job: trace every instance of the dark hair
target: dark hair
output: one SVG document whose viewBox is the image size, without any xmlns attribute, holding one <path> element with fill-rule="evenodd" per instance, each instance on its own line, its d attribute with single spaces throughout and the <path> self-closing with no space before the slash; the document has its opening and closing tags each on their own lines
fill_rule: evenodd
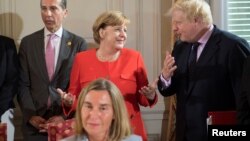
<svg viewBox="0 0 250 141">
<path fill-rule="evenodd" d="M 66 9 L 67 7 L 67 0 L 61 0 L 60 4 L 58 5 L 60 5 L 62 9 Z M 42 2 L 42 1 L 43 0 L 40 0 L 40 6 Z"/>
<path fill-rule="evenodd" d="M 64 9 L 68 8 L 67 7 L 67 0 L 61 0 L 60 6 Z"/>
</svg>

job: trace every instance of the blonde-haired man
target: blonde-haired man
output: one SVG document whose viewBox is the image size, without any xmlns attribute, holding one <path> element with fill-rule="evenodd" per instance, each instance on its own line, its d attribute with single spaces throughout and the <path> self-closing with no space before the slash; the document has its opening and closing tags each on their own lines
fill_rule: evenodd
<svg viewBox="0 0 250 141">
<path fill-rule="evenodd" d="M 158 89 L 163 96 L 168 96 L 176 94 L 177 98 L 176 127 L 176 141 L 207 141 L 207 127 L 206 120 L 209 111 L 219 111 L 236 110 L 236 106 L 239 93 L 243 62 L 249 53 L 249 45 L 245 40 L 230 33 L 221 30 L 211 23 L 213 22 L 210 8 L 207 2 L 203 0 L 178 0 L 173 6 L 169 13 L 172 17 L 173 30 L 178 39 L 175 44 L 172 54 L 167 53 L 158 85 Z"/>
</svg>

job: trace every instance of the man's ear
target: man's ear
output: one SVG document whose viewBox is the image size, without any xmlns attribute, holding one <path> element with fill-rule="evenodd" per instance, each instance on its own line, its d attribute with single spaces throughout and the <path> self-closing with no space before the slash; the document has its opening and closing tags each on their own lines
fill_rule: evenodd
<svg viewBox="0 0 250 141">
<path fill-rule="evenodd" d="M 68 14 L 68 10 L 66 9 L 65 8 L 64 14 L 64 18 L 66 18 Z"/>
<path fill-rule="evenodd" d="M 196 23 L 200 23 L 202 21 L 200 17 L 194 17 L 194 22 Z"/>
</svg>

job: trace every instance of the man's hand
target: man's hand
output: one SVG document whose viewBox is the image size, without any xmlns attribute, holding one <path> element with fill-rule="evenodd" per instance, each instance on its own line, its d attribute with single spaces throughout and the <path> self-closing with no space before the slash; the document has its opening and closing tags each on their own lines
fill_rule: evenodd
<svg viewBox="0 0 250 141">
<path fill-rule="evenodd" d="M 59 94 L 60 94 L 62 101 L 65 105 L 65 106 L 70 107 L 71 107 L 75 99 L 75 96 L 69 93 L 64 92 L 59 88 L 57 88 L 58 95 Z"/>
<path fill-rule="evenodd" d="M 177 68 L 177 66 L 175 64 L 174 56 L 173 58 L 172 56 L 167 50 L 166 55 L 163 66 L 162 73 L 163 77 L 167 80 L 168 80 L 172 77 L 174 72 Z"/>
<path fill-rule="evenodd" d="M 40 124 L 40 126 L 39 124 L 40 128 L 39 132 L 47 132 L 48 130 L 49 123 L 50 124 L 54 124 L 55 125 L 59 123 L 64 121 L 64 120 L 62 116 L 54 116 L 50 118 L 45 122 L 47 123 L 43 124 Z"/>
<path fill-rule="evenodd" d="M 142 87 L 139 91 L 139 92 L 147 97 L 147 99 L 152 100 L 154 100 L 156 93 L 155 91 L 157 86 L 158 78 L 157 79 L 152 82 L 152 83 L 147 86 Z"/>
<path fill-rule="evenodd" d="M 42 127 L 40 126 L 46 123 L 46 120 L 43 118 L 39 116 L 32 116 L 29 121 L 30 124 L 39 130 L 42 130 L 44 128 Z"/>
</svg>

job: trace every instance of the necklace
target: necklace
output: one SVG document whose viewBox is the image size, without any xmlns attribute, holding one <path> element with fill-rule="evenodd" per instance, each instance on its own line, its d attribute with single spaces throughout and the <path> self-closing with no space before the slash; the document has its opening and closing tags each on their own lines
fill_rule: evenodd
<svg viewBox="0 0 250 141">
<path fill-rule="evenodd" d="M 109 61 L 113 61 L 117 59 L 120 53 L 120 51 L 117 52 L 113 55 L 108 57 L 104 56 L 99 52 L 101 51 L 97 51 L 96 54 L 97 58 L 101 61 L 105 61 L 103 62 Z"/>
</svg>

